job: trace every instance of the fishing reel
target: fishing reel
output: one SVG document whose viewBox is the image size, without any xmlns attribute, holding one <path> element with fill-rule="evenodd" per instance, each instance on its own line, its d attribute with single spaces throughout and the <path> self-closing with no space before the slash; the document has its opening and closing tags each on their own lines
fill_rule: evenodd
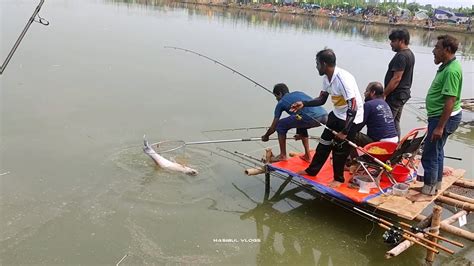
<svg viewBox="0 0 474 266">
<path fill-rule="evenodd" d="M 383 237 L 385 243 L 392 245 L 396 245 L 403 241 L 403 237 L 401 231 L 395 228 L 390 228 L 389 230 L 385 231 L 382 237 Z"/>
</svg>

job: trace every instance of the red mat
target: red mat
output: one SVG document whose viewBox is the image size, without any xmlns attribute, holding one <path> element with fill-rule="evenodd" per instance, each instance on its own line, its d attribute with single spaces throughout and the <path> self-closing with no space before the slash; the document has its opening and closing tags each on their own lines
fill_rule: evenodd
<svg viewBox="0 0 474 266">
<path fill-rule="evenodd" d="M 344 172 L 345 183 L 341 184 L 339 187 L 333 188 L 327 185 L 333 181 L 332 157 L 330 156 L 317 176 L 300 175 L 295 173 L 301 170 L 304 170 L 308 167 L 309 163 L 299 158 L 299 156 L 294 156 L 285 161 L 276 162 L 269 165 L 271 169 L 278 171 L 287 173 L 293 176 L 297 176 L 317 184 L 311 184 L 317 186 L 333 196 L 346 200 L 344 197 L 349 199 L 356 203 L 362 203 L 375 196 L 381 194 L 378 188 L 372 188 L 368 194 L 358 192 L 358 188 L 349 187 L 349 182 L 352 176 L 352 174 L 348 171 Z M 383 190 L 391 186 L 391 183 L 380 182 L 380 185 Z"/>
</svg>

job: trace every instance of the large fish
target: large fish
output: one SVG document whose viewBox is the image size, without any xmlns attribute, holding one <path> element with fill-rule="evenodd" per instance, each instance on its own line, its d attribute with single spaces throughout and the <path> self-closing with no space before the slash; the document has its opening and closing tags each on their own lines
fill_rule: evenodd
<svg viewBox="0 0 474 266">
<path fill-rule="evenodd" d="M 189 167 L 180 164 L 169 160 L 160 155 L 150 146 L 148 142 L 145 138 L 145 135 L 144 137 L 144 149 L 143 147 L 144 152 L 154 160 L 156 164 L 160 166 L 162 168 L 167 169 L 173 171 L 181 172 L 190 175 L 197 175 L 198 171 Z"/>
</svg>

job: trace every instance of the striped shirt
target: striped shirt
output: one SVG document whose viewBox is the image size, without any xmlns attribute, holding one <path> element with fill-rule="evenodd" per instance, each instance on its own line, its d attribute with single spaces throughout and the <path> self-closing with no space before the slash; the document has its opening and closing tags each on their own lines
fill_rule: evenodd
<svg viewBox="0 0 474 266">
<path fill-rule="evenodd" d="M 346 114 L 348 107 L 347 100 L 355 97 L 357 114 L 354 120 L 354 124 L 360 124 L 363 120 L 363 103 L 361 95 L 358 86 L 354 77 L 347 71 L 336 66 L 331 80 L 330 82 L 328 78 L 325 74 L 323 80 L 323 90 L 329 93 L 334 106 L 333 112 L 335 116 L 342 120 L 346 121 Z"/>
</svg>

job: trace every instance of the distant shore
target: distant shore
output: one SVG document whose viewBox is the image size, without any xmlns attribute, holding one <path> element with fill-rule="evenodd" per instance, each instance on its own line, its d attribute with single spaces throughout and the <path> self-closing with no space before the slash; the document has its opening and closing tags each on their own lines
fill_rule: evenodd
<svg viewBox="0 0 474 266">
<path fill-rule="evenodd" d="M 425 28 L 425 20 L 401 20 L 396 23 L 389 23 L 388 17 L 379 15 L 377 16 L 371 16 L 368 20 L 364 20 L 361 14 L 355 15 L 349 15 L 345 13 L 335 16 L 330 14 L 330 10 L 321 8 L 309 11 L 299 7 L 289 6 L 279 6 L 268 4 L 249 4 L 241 5 L 234 3 L 204 3 L 193 1 L 187 1 L 179 0 L 175 2 L 194 5 L 200 5 L 225 8 L 242 9 L 263 12 L 279 13 L 295 15 L 308 16 L 326 17 L 329 19 L 342 19 L 355 22 L 369 24 L 384 25 L 396 27 L 401 27 L 414 28 L 438 31 L 453 32 L 468 34 L 473 34 L 474 32 L 466 30 L 466 25 L 462 24 L 461 25 L 451 24 L 444 22 L 437 22 L 434 24 L 434 28 Z"/>
</svg>

